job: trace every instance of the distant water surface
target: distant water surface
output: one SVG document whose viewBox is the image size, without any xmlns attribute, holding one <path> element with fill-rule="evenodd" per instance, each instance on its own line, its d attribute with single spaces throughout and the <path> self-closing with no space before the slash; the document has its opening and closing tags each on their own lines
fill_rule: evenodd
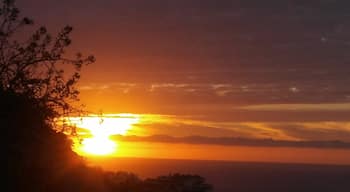
<svg viewBox="0 0 350 192">
<path fill-rule="evenodd" d="M 88 160 L 92 166 L 100 166 L 107 170 L 114 171 L 121 170 L 135 173 L 143 178 L 150 177 L 154 177 L 171 173 L 180 173 L 197 174 L 205 177 L 208 182 L 214 185 L 214 192 L 307 192 L 350 192 L 350 166 L 336 165 L 320 165 L 298 164 L 268 163 L 240 162 L 216 161 L 192 160 L 151 159 L 133 158 L 91 158 Z"/>
</svg>

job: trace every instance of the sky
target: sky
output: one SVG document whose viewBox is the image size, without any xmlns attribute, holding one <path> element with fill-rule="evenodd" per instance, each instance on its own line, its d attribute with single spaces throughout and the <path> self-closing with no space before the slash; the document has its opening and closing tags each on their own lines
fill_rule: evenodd
<svg viewBox="0 0 350 192">
<path fill-rule="evenodd" d="M 169 143 L 175 139 L 177 143 L 198 144 L 197 139 L 190 136 L 199 136 L 205 138 L 200 141 L 213 146 L 223 142 L 219 138 L 249 138 L 253 144 L 256 139 L 267 139 L 293 141 L 292 147 L 301 146 L 312 148 L 316 145 L 302 142 L 315 141 L 332 149 L 349 148 L 350 136 L 350 80 L 349 76 L 350 48 L 350 2 L 346 0 L 262 0 L 222 0 L 218 1 L 206 0 L 130 0 L 126 1 L 116 0 L 95 1 L 91 0 L 38 0 L 34 1 L 17 0 L 23 14 L 34 19 L 36 26 L 46 25 L 53 34 L 68 23 L 75 28 L 72 34 L 73 44 L 69 51 L 77 51 L 95 55 L 97 61 L 83 70 L 82 79 L 79 85 L 81 100 L 90 111 L 101 111 L 105 113 L 131 113 L 157 115 L 162 118 L 138 125 L 140 131 L 131 134 L 148 137 L 135 139 Z M 266 142 L 260 141 L 253 145 L 266 147 Z M 277 142 L 276 146 L 291 147 L 282 142 Z M 163 135 L 166 139 L 161 140 L 151 135 Z M 332 141 L 340 141 L 340 146 Z M 250 146 L 243 142 L 240 146 Z M 238 145 L 235 140 L 232 145 Z"/>
</svg>

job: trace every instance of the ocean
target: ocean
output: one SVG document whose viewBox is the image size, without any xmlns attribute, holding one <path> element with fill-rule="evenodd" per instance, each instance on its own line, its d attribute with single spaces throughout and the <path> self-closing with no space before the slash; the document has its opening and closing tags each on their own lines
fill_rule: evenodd
<svg viewBox="0 0 350 192">
<path fill-rule="evenodd" d="M 192 174 L 196 174 L 205 178 L 207 182 L 213 185 L 215 192 L 308 192 L 350 192 L 350 165 L 331 165 L 309 164 L 274 163 L 252 162 L 213 161 L 201 160 L 186 160 L 164 159 L 123 158 L 89 158 L 88 161 L 93 166 L 98 166 L 109 171 L 123 171 L 132 172 L 143 178 L 155 177 L 175 173 Z"/>
</svg>

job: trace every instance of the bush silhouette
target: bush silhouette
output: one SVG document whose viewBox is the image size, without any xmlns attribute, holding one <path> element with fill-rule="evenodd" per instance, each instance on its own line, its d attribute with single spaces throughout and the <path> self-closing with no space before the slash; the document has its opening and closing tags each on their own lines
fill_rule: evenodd
<svg viewBox="0 0 350 192">
<path fill-rule="evenodd" d="M 11 191 L 25 191 L 29 189 L 32 191 L 43 191 L 52 183 L 62 175 L 64 171 L 69 168 L 83 163 L 82 159 L 71 150 L 71 141 L 62 133 L 57 133 L 53 130 L 51 125 L 47 122 L 45 117 L 50 111 L 44 106 L 39 105 L 35 100 L 29 99 L 25 96 L 0 90 L 0 104 L 1 108 L 0 115 L 0 120 L 3 133 L 1 135 L 5 145 L 7 174 Z"/>
</svg>

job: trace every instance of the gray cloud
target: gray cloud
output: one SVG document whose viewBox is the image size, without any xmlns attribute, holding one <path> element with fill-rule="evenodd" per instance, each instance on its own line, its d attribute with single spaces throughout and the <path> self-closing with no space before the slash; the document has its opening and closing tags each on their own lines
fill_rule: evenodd
<svg viewBox="0 0 350 192">
<path fill-rule="evenodd" d="M 315 140 L 323 141 L 332 140 L 336 140 L 350 142 L 350 130 L 347 124 L 340 125 L 336 123 L 329 123 L 325 122 L 323 123 L 319 123 L 304 125 L 306 124 L 287 124 L 271 125 L 271 127 L 280 130 L 282 130 L 286 135 L 304 140 L 310 141 Z"/>
<path fill-rule="evenodd" d="M 138 132 L 142 131 L 148 135 L 152 134 L 161 135 L 171 135 L 179 137 L 185 137 L 191 135 L 205 135 L 213 137 L 220 137 L 224 135 L 226 136 L 239 137 L 252 137 L 251 131 L 250 127 L 242 125 L 237 125 L 236 128 L 226 128 L 218 126 L 207 124 L 205 122 L 201 123 L 195 123 L 190 121 L 186 122 L 187 121 L 181 122 L 174 122 L 167 124 L 156 123 L 135 125 L 140 128 L 133 132 L 132 128 L 127 134 L 141 134 Z"/>
<path fill-rule="evenodd" d="M 344 149 L 350 149 L 350 143 L 339 141 L 289 141 L 266 139 L 250 139 L 246 138 L 226 137 L 209 137 L 197 136 L 179 137 L 175 137 L 164 135 L 155 135 L 151 136 L 142 137 L 136 136 L 115 136 L 112 138 L 119 141 L 136 142 L 153 142 L 174 143 L 197 144 L 212 144 L 216 145 L 239 146 L 244 146 L 267 147 L 285 147 L 308 148 L 321 148 Z"/>
<path fill-rule="evenodd" d="M 214 82 L 215 75 L 212 82 L 202 79 L 197 82 L 186 81 L 180 82 L 167 81 L 163 82 L 120 82 L 92 83 L 81 86 L 82 91 L 94 90 L 98 91 L 105 90 L 105 93 L 112 96 L 125 95 L 132 97 L 135 94 L 142 95 L 152 101 L 152 97 L 162 98 L 165 104 L 212 104 L 243 105 L 282 104 L 304 104 L 337 103 L 346 103 L 350 102 L 350 91 L 346 85 L 346 80 L 350 85 L 350 79 L 345 77 L 343 81 L 339 80 L 327 83 L 321 83 L 317 81 L 323 76 L 313 76 L 308 79 L 299 78 L 297 81 L 292 78 L 288 82 L 278 75 L 273 79 L 268 73 L 265 80 L 258 80 L 254 83 L 253 81 L 241 82 Z M 243 78 L 252 79 L 256 77 L 250 76 Z M 176 73 L 171 78 L 177 78 Z"/>
</svg>

